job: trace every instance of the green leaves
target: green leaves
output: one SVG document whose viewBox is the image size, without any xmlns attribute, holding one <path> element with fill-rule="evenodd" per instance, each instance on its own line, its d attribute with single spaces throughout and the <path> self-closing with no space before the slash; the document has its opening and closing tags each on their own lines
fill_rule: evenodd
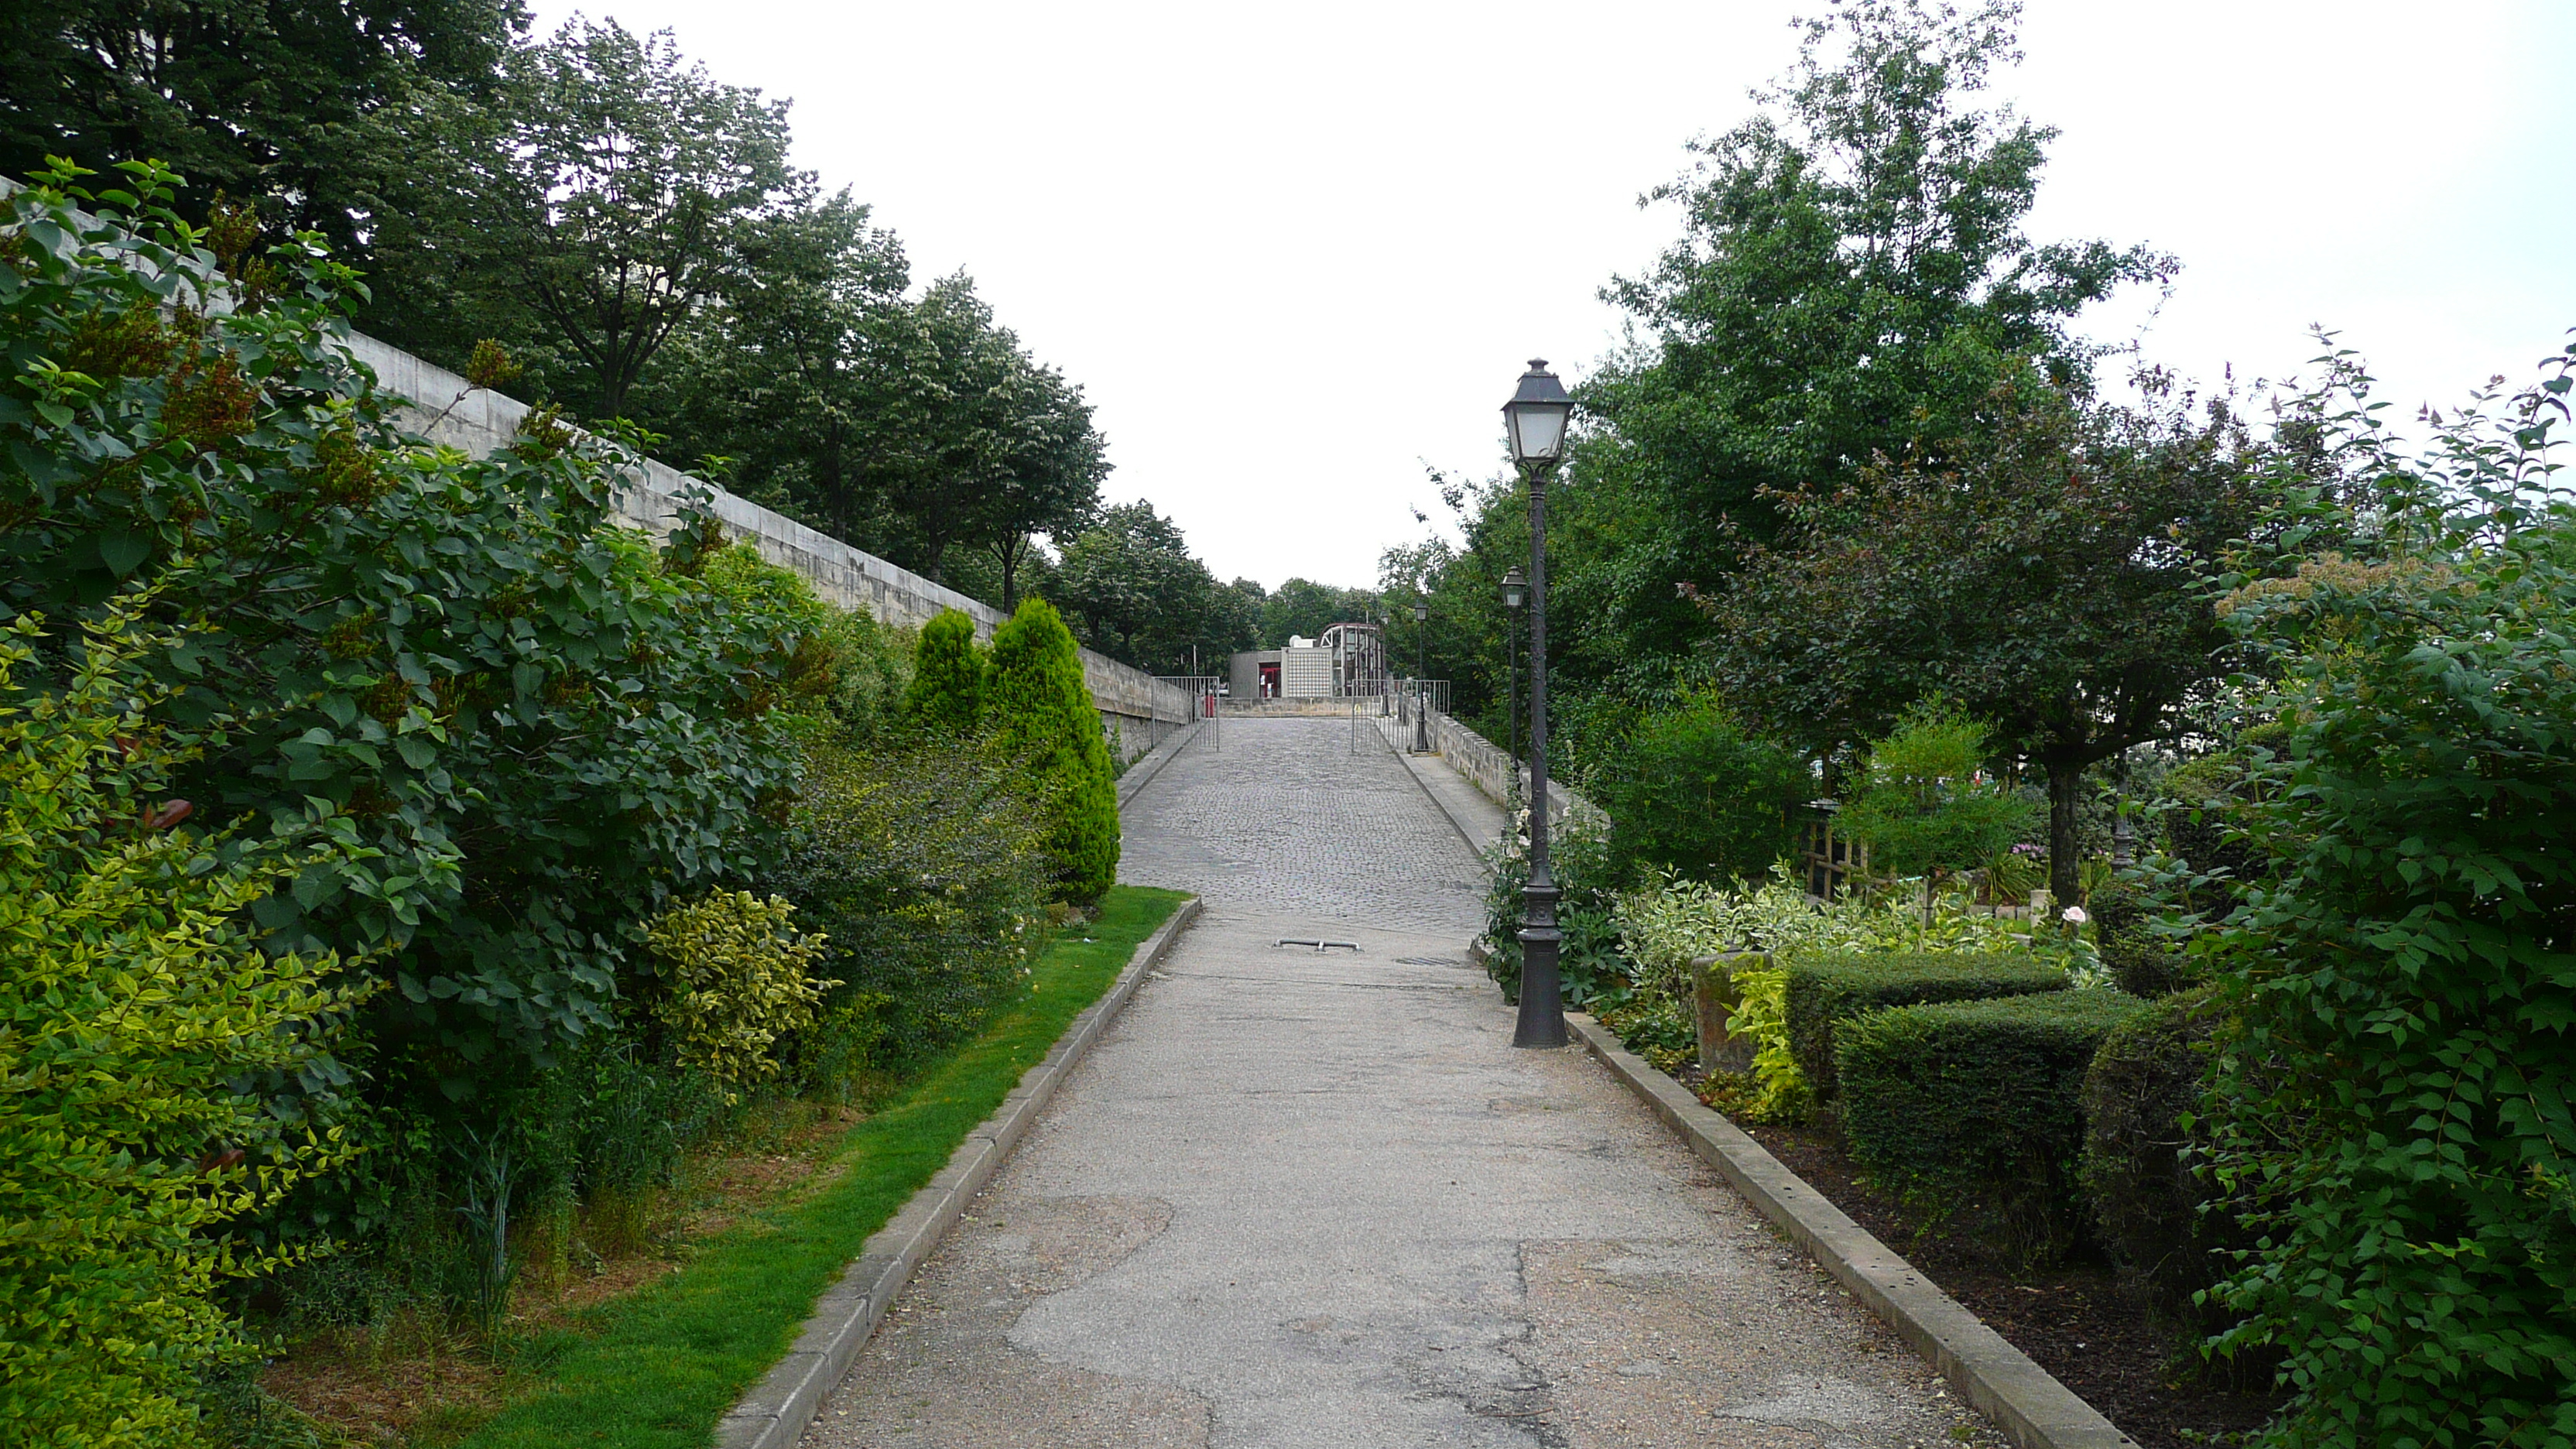
<svg viewBox="0 0 2576 1449">
<path fill-rule="evenodd" d="M 1991 751 L 1988 728 L 1937 697 L 1910 712 L 1891 735 L 1871 746 L 1860 785 L 1837 822 L 1839 829 L 1870 846 L 1872 869 L 1900 876 L 1932 876 L 1979 867 L 2011 846 L 2032 825 L 2036 806 L 1985 774 Z"/>
<path fill-rule="evenodd" d="M 245 1348 L 212 1298 L 218 1285 L 274 1264 L 233 1235 L 242 1216 L 348 1154 L 336 1129 L 320 1132 L 260 1085 L 298 1076 L 317 1085 L 347 1078 L 330 1053 L 367 990 L 355 960 L 265 951 L 243 912 L 291 873 L 296 893 L 329 881 L 362 850 L 313 828 L 250 845 L 182 829 L 166 801 L 182 751 L 142 711 L 162 693 L 141 662 L 164 645 L 141 626 L 144 600 L 127 599 L 75 636 L 83 662 L 65 678 L 47 681 L 34 664 L 49 621 L 24 616 L 0 643 L 0 975 L 0 1267 L 0 1421 L 18 1442 L 132 1449 L 180 1441 L 195 1429 L 195 1377 Z"/>
<path fill-rule="evenodd" d="M 309 245 L 272 251 L 277 288 L 263 307 L 182 310 L 139 351 L 127 317 L 161 318 L 160 283 L 201 298 L 236 286 L 167 219 L 81 218 L 58 199 L 11 197 L 8 226 L 67 237 L 1 307 L 15 362 L 0 390 L 21 408 L 0 425 L 0 612 L 72 620 L 143 581 L 158 620 L 185 624 L 149 660 L 173 689 L 155 715 L 195 752 L 181 786 L 247 852 L 257 831 L 332 831 L 350 847 L 257 906 L 277 948 L 369 954 L 419 988 L 379 999 L 376 1024 L 391 1075 L 420 1070 L 467 1088 L 492 1081 L 606 1016 L 642 921 L 664 896 L 749 872 L 767 844 L 760 804 L 792 779 L 793 761 L 764 718 L 794 660 L 776 622 L 729 610 L 696 581 L 665 577 L 649 547 L 609 519 L 609 482 L 632 456 L 597 440 L 475 462 L 401 437 L 384 399 L 335 346 L 335 277 Z M 28 357 L 113 352 L 101 338 L 125 340 L 67 428 L 33 406 L 62 376 L 28 371 Z"/>
<path fill-rule="evenodd" d="M 1100 716 L 1086 688 L 1079 651 L 1055 609 L 1043 599 L 1031 598 L 996 632 L 991 649 L 991 679 L 987 707 L 997 750 L 1029 773 L 1045 802 L 1051 824 L 1046 847 L 1055 864 L 1060 899 L 1089 905 L 1113 884 L 1123 842 L 1112 766 Z"/>
<path fill-rule="evenodd" d="M 2300 1396 L 2280 1435 L 2297 1444 L 2561 1445 L 2576 1437 L 2576 1219 L 2564 1187 L 2576 1162 L 2576 1059 L 2566 1035 L 2576 1016 L 2576 736 L 2576 670 L 2567 666 L 2567 621 L 2576 615 L 2576 516 L 2548 490 L 2563 394 L 2545 386 L 2576 371 L 2574 352 L 2492 418 L 2473 408 L 2440 424 L 2425 455 L 2409 459 L 2350 421 L 2320 435 L 2324 461 L 2372 483 L 2362 507 L 2322 518 L 2348 550 L 2285 561 L 2248 548 L 2221 608 L 2279 675 L 2248 702 L 2286 727 L 2231 815 L 2242 842 L 2270 864 L 2214 939 L 2204 942 L 2245 1025 L 2221 1056 L 2213 1107 L 2217 1178 L 2258 1247 L 2220 1293 L 2244 1321 L 2221 1345 L 2277 1344 Z"/>
</svg>

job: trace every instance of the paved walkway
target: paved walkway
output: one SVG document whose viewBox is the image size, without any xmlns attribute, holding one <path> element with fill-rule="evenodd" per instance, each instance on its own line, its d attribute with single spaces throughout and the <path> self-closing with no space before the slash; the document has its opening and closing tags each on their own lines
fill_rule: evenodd
<svg viewBox="0 0 2576 1449">
<path fill-rule="evenodd" d="M 805 1441 L 838 1449 L 994 1446 L 1426 1449 L 1430 1446 L 1905 1446 L 1999 1439 L 1949 1399 L 1927 1366 L 1790 1249 L 1579 1049 L 1534 1053 L 1510 1048 L 1511 1013 L 1462 951 L 1479 923 L 1477 864 L 1457 829 L 1375 731 L 1294 719 L 1227 722 L 1221 753 L 1197 747 L 1174 759 L 1129 808 L 1125 878 L 1200 891 L 1208 907 L 899 1302 Z M 1275 947 L 1283 935 L 1352 940 L 1358 953 Z"/>
</svg>

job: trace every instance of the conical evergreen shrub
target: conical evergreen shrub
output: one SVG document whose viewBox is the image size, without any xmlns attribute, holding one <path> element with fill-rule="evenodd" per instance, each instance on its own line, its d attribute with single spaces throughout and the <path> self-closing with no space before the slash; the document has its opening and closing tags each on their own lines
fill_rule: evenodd
<svg viewBox="0 0 2576 1449">
<path fill-rule="evenodd" d="M 1113 769 L 1097 711 L 1086 688 L 1077 646 L 1053 606 L 1033 596 L 998 630 L 992 644 L 987 709 L 1000 751 L 1021 763 L 1050 802 L 1051 822 L 1046 847 L 1058 870 L 1058 898 L 1089 906 L 1113 884 L 1122 844 Z"/>
<path fill-rule="evenodd" d="M 905 713 L 917 725 L 946 735 L 968 736 L 982 728 L 988 682 L 988 663 L 984 650 L 975 642 L 973 620 L 960 610 L 943 610 L 922 628 L 916 648 L 915 674 L 905 696 Z"/>
</svg>

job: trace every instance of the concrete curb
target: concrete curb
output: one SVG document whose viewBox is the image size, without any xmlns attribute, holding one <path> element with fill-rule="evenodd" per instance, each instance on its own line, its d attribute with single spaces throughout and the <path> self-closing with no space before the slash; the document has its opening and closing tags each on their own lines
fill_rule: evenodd
<svg viewBox="0 0 2576 1449">
<path fill-rule="evenodd" d="M 2020 1449 L 2137 1449 L 2136 1442 L 1866 1231 L 1723 1116 L 1703 1105 L 1678 1082 L 1627 1051 L 1615 1036 L 1588 1016 L 1569 1012 L 1566 1020 L 1590 1051 L 1747 1199 L 1935 1366 L 1962 1397 L 2002 1428 Z"/>
<path fill-rule="evenodd" d="M 840 1280 L 823 1291 L 796 1342 L 715 1427 L 715 1449 L 787 1449 L 799 1440 L 897 1295 L 1025 1134 L 1052 1095 L 1201 910 L 1199 898 L 1191 897 L 1141 945 L 1110 989 L 1072 1022 L 1043 1061 L 1029 1071 L 989 1118 L 962 1141 L 945 1167 L 925 1185 L 866 1243 Z"/>
<path fill-rule="evenodd" d="M 1194 719 L 1145 755 L 1140 757 L 1119 776 L 1116 784 L 1118 808 L 1123 811 L 1134 796 L 1141 791 L 1200 729 L 1202 721 Z"/>
</svg>

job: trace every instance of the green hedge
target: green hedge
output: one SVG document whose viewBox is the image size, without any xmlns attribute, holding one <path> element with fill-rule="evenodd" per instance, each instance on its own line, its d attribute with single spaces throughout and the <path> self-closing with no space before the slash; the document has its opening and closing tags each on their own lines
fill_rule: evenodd
<svg viewBox="0 0 2576 1449">
<path fill-rule="evenodd" d="M 2080 1180 L 2100 1236 L 2128 1282 L 2162 1314 L 2181 1320 L 2196 1317 L 2192 1295 L 2217 1283 L 2223 1265 L 2215 1254 L 2225 1243 L 2225 1222 L 2203 1211 L 2216 1189 L 2191 1171 L 2192 1136 L 2180 1119 L 2201 1106 L 2213 1059 L 2207 1045 L 2223 1018 L 2210 988 L 2159 999 L 2110 1033 L 2097 1050 L 2084 1079 L 2081 1098 L 2085 1127 Z"/>
<path fill-rule="evenodd" d="M 2085 1132 L 2079 1097 L 2088 1067 L 2104 1038 L 2148 1009 L 2147 1004 L 2107 988 L 1896 1007 L 1841 1024 L 1836 1059 L 1843 1085 L 1842 1127 L 1854 1158 L 1868 1173 L 1912 1200 L 1945 1213 L 1973 1205 L 1993 1208 L 2012 1247 L 2026 1261 L 2051 1259 L 2071 1245 L 2084 1220 L 2075 1171 Z"/>
<path fill-rule="evenodd" d="M 1881 1008 L 2061 991 L 2069 984 L 2062 968 L 2020 953 L 1854 953 L 1803 956 L 1787 962 L 1786 1010 L 1789 1049 L 1819 1101 L 1831 1100 L 1838 1092 L 1836 1035 L 1838 1023 Z"/>
</svg>

